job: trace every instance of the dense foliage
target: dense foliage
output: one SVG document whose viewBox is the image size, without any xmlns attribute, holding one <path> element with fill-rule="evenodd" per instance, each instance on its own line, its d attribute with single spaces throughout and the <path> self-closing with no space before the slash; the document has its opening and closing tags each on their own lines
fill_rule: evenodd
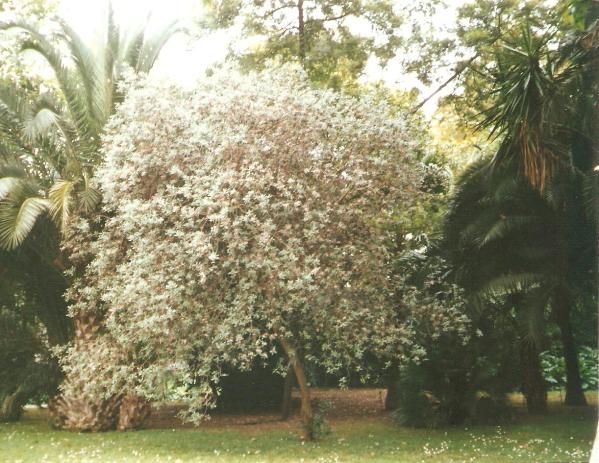
<svg viewBox="0 0 599 463">
<path fill-rule="evenodd" d="M 359 362 L 366 352 L 392 359 L 416 354 L 409 324 L 398 324 L 389 263 L 387 222 L 418 198 L 418 170 L 403 134 L 405 121 L 388 119 L 386 107 L 329 92 L 313 90 L 298 71 L 282 68 L 268 73 L 240 75 L 228 71 L 204 81 L 192 94 L 150 82 L 134 83 L 135 89 L 112 121 L 105 142 L 106 161 L 98 177 L 106 202 L 107 223 L 92 247 L 96 255 L 81 286 L 73 292 L 72 314 L 106 312 L 106 334 L 93 344 L 95 352 L 72 350 L 64 367 L 80 386 L 102 391 L 117 391 L 127 387 L 154 398 L 161 396 L 157 386 L 168 379 L 184 384 L 196 383 L 189 393 L 197 409 L 210 403 L 212 388 L 224 364 L 246 369 L 254 358 L 282 350 L 292 361 L 309 357 L 331 371 Z M 80 362 L 81 355 L 90 355 L 95 361 Z"/>
</svg>

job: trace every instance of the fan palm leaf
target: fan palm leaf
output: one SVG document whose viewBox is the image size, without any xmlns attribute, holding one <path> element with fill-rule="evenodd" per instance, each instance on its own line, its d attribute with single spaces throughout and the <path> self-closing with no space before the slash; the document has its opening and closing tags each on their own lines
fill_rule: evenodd
<svg viewBox="0 0 599 463">
<path fill-rule="evenodd" d="M 88 176 L 84 174 L 83 188 L 79 190 L 78 195 L 78 203 L 83 210 L 87 213 L 89 213 L 96 209 L 101 200 L 101 194 L 100 190 L 92 186 Z"/>
</svg>

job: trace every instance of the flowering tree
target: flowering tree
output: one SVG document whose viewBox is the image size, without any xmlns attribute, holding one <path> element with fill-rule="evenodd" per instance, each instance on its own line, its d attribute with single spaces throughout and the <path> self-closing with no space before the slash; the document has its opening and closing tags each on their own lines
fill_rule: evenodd
<svg viewBox="0 0 599 463">
<path fill-rule="evenodd" d="M 288 357 L 300 389 L 306 438 L 312 438 L 313 414 L 304 367 L 306 356 L 333 372 L 347 365 L 358 365 L 366 352 L 394 360 L 409 353 L 411 342 L 410 329 L 397 322 L 388 254 L 388 222 L 418 196 L 418 172 L 402 119 L 389 120 L 387 108 L 378 103 L 311 88 L 302 72 L 292 67 L 242 76 L 232 71 L 216 73 L 192 92 L 146 80 L 136 82 L 107 131 L 104 144 L 105 164 L 97 176 L 105 198 L 106 225 L 90 249 L 95 255 L 84 280 L 72 290 L 73 315 L 101 313 L 105 320 L 104 334 L 83 349 L 73 345 L 63 361 L 72 387 L 86 388 L 89 393 L 113 394 L 130 388 L 149 398 L 159 398 L 159 385 L 167 381 L 197 385 L 188 394 L 196 412 L 209 402 L 222 365 L 246 368 L 256 359 L 280 351 Z"/>
</svg>

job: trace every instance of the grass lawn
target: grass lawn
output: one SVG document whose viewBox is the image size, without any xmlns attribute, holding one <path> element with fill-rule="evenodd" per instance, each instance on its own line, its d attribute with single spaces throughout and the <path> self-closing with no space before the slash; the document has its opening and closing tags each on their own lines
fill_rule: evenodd
<svg viewBox="0 0 599 463">
<path fill-rule="evenodd" d="M 23 420 L 15 424 L 0 424 L 0 462 L 247 462 L 489 462 L 587 462 L 596 425 L 595 409 L 591 407 L 581 410 L 567 409 L 555 403 L 559 399 L 555 395 L 549 414 L 541 417 L 528 417 L 517 408 L 515 421 L 501 426 L 479 426 L 472 428 L 452 428 L 440 430 L 411 429 L 397 426 L 382 413 L 359 416 L 331 416 L 333 432 L 318 443 L 303 443 L 298 439 L 297 419 L 285 424 L 272 421 L 266 425 L 255 422 L 240 424 L 230 420 L 219 423 L 219 418 L 198 428 L 145 429 L 140 431 L 120 433 L 80 434 L 53 430 L 48 426 L 45 412 L 28 410 Z"/>
</svg>

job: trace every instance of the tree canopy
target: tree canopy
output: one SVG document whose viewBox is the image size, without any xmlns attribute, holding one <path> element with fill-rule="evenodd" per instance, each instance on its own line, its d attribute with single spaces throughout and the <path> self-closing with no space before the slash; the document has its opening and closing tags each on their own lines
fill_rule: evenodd
<svg viewBox="0 0 599 463">
<path fill-rule="evenodd" d="M 384 105 L 311 88 L 300 71 L 284 68 L 258 74 L 240 75 L 228 71 L 204 81 L 191 93 L 146 82 L 136 85 L 111 123 L 105 141 L 106 162 L 98 176 L 110 218 L 94 245 L 96 254 L 85 281 L 74 294 L 73 313 L 105 311 L 107 334 L 97 342 L 105 343 L 103 366 L 134 389 L 156 395 L 155 384 L 168 378 L 180 383 L 198 382 L 189 394 L 209 394 L 224 364 L 247 369 L 255 359 L 279 352 L 302 363 L 307 356 L 332 372 L 352 363 L 358 367 L 367 352 L 385 359 L 412 355 L 409 325 L 398 324 L 389 263 L 389 235 L 386 225 L 419 196 L 418 169 L 404 134 L 406 121 L 389 119 Z M 86 385 L 97 383 L 98 364 L 81 362 L 75 345 L 67 370 L 87 370 L 79 376 Z M 135 359 L 127 365 L 113 364 L 115 358 Z"/>
<path fill-rule="evenodd" d="M 400 29 L 403 19 L 393 1 L 385 0 L 262 0 L 258 1 L 238 0 L 204 0 L 207 15 L 203 22 L 204 27 L 215 28 L 229 27 L 238 24 L 246 38 L 258 38 L 254 45 L 232 52 L 246 68 L 261 69 L 268 60 L 278 59 L 284 62 L 293 61 L 300 63 L 312 81 L 324 86 L 339 89 L 353 86 L 365 67 L 369 58 L 374 55 L 384 64 L 394 56 L 401 40 Z"/>
</svg>

